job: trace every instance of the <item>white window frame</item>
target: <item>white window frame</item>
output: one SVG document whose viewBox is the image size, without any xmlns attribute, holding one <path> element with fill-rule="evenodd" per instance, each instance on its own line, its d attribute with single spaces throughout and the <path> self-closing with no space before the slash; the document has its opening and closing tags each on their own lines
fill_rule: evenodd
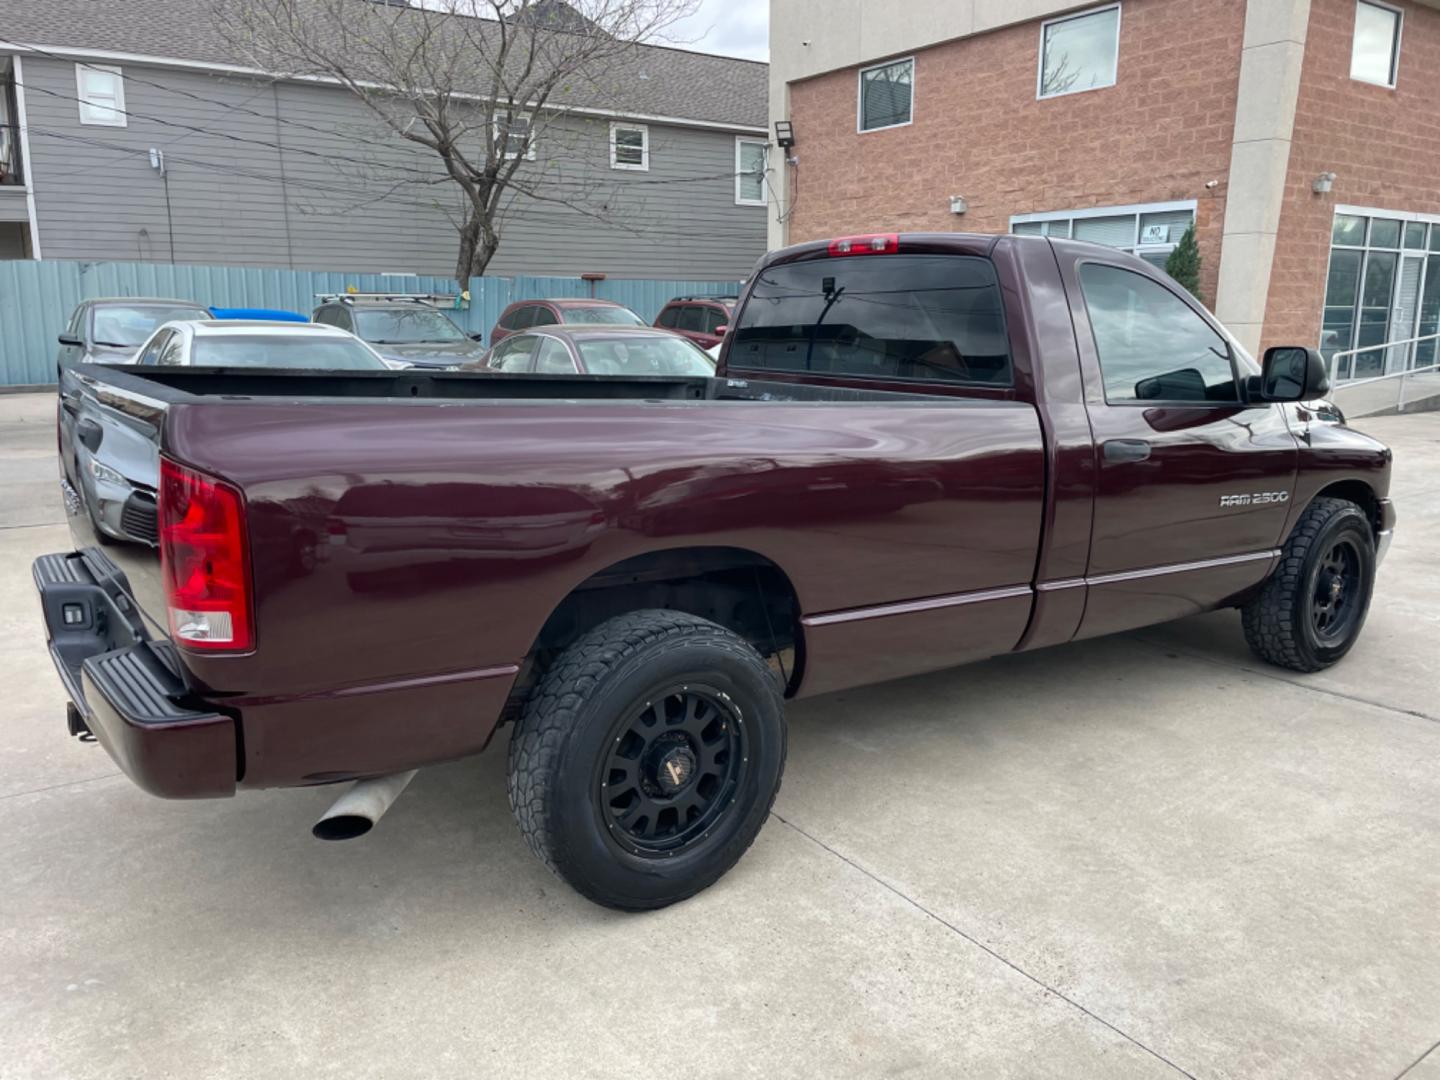
<svg viewBox="0 0 1440 1080">
<path fill-rule="evenodd" d="M 1120 57 L 1121 23 L 1123 17 L 1122 4 L 1117 1 L 1042 21 L 1040 29 L 1036 83 L 1036 100 L 1046 100 L 1110 88 L 1118 84 Z M 1117 13 L 1115 29 L 1115 76 L 1111 83 L 1055 92 L 1048 94 L 1043 93 L 1046 40 L 1046 33 L 1049 26 L 1099 14 L 1112 9 Z"/>
<path fill-rule="evenodd" d="M 856 134 L 865 134 L 892 130 L 913 124 L 915 115 L 917 98 L 916 90 L 918 66 L 914 54 L 895 58 L 866 66 L 857 72 L 856 115 Z M 899 123 L 869 128 L 863 127 L 864 115 L 864 73 L 905 63 L 909 63 L 911 67 L 911 100 L 908 120 Z"/>
<path fill-rule="evenodd" d="M 497 112 L 492 119 L 492 141 L 499 151 L 503 160 L 508 161 L 515 160 L 523 155 L 510 152 L 508 134 L 503 144 L 501 140 L 502 133 L 501 122 L 503 118 Z M 533 123 L 533 113 L 526 111 L 520 111 L 513 114 L 512 118 L 528 122 L 526 148 L 523 156 L 528 162 L 536 159 L 535 142 L 536 142 Z"/>
<path fill-rule="evenodd" d="M 611 122 L 609 129 L 610 165 L 613 170 L 648 171 L 650 163 L 649 128 L 646 124 L 622 122 Z M 620 163 L 617 156 L 617 134 L 619 130 L 638 131 L 642 134 L 641 151 L 641 163 Z"/>
<path fill-rule="evenodd" d="M 75 72 L 79 121 L 82 125 L 122 127 L 129 126 L 125 103 L 123 70 L 120 66 L 75 63 Z M 114 76 L 114 105 L 95 104 L 87 97 L 85 83 L 85 72 L 103 72 Z"/>
<path fill-rule="evenodd" d="M 1192 225 L 1197 221 L 1198 201 L 1192 199 L 1146 204 L 1135 204 L 1112 207 L 1093 207 L 1076 210 L 1027 213 L 1012 215 L 1010 219 L 1010 231 L 1018 224 L 1066 221 L 1070 223 L 1069 238 L 1074 239 L 1075 222 L 1085 218 L 1133 216 L 1135 220 L 1134 242 L 1127 246 L 1113 248 L 1141 257 L 1146 253 L 1170 253 L 1178 244 L 1178 239 L 1162 244 L 1142 243 L 1141 223 L 1145 215 L 1186 211 L 1190 212 Z"/>
<path fill-rule="evenodd" d="M 768 206 L 768 177 L 762 171 L 761 196 L 759 200 L 744 198 L 742 194 L 741 182 L 744 177 L 742 159 L 742 146 L 746 144 L 757 144 L 765 147 L 766 159 L 766 172 L 768 172 L 768 160 L 770 144 L 767 138 L 755 137 L 737 136 L 735 140 L 735 204 L 739 206 Z"/>
<path fill-rule="evenodd" d="M 1404 27 L 1404 10 L 1381 0 L 1356 0 L 1355 9 L 1355 21 L 1352 25 L 1352 43 L 1350 80 L 1394 90 L 1397 86 Z M 1355 36 L 1358 29 L 1359 10 L 1363 6 L 1375 7 L 1393 13 L 1397 19 L 1390 65 L 1390 81 L 1384 82 L 1363 78 L 1353 74 L 1354 60 Z"/>
</svg>

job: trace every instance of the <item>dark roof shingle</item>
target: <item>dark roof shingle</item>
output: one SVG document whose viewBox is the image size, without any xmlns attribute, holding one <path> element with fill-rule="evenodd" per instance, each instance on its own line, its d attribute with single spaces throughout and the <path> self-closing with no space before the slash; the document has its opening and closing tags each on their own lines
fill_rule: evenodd
<svg viewBox="0 0 1440 1080">
<path fill-rule="evenodd" d="M 213 64 L 254 66 L 232 46 L 215 22 L 210 0 L 0 0 L 0 52 L 7 43 L 57 49 L 83 48 Z M 577 91 L 571 104 L 608 109 L 631 115 L 661 116 L 762 128 L 767 126 L 768 101 L 767 64 L 655 45 L 635 46 L 614 62 L 604 81 L 625 90 L 602 94 L 594 89 Z"/>
</svg>

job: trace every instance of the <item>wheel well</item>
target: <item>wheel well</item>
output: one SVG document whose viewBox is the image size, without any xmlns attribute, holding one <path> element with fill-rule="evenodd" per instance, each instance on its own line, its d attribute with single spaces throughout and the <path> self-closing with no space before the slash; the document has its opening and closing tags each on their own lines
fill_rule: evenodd
<svg viewBox="0 0 1440 1080">
<path fill-rule="evenodd" d="M 526 657 L 506 714 L 519 710 L 534 685 L 561 651 L 578 637 L 611 617 L 636 610 L 663 609 L 682 611 L 708 619 L 737 633 L 765 657 L 790 694 L 798 684 L 803 657 L 798 596 L 787 575 L 769 559 L 745 549 L 713 547 L 670 549 L 633 557 L 604 569 L 579 584 L 548 617 Z"/>
<path fill-rule="evenodd" d="M 1344 499 L 1355 503 L 1362 508 L 1371 524 L 1372 530 L 1377 533 L 1381 529 L 1379 500 L 1371 487 L 1362 480 L 1343 480 L 1329 485 L 1317 493 L 1315 498 L 1330 497 Z"/>
</svg>

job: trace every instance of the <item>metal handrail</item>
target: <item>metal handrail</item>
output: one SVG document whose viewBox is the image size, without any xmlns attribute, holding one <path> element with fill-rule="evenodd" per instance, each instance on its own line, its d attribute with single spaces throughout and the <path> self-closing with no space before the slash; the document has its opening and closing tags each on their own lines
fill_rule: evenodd
<svg viewBox="0 0 1440 1080">
<path fill-rule="evenodd" d="M 1410 338 L 1384 342 L 1368 346 L 1339 351 L 1331 355 L 1329 362 L 1329 372 L 1332 382 L 1337 388 L 1342 385 L 1348 388 L 1436 369 L 1440 364 L 1427 365 L 1423 368 L 1408 368 L 1404 370 L 1360 379 L 1347 379 L 1342 384 L 1335 381 L 1340 358 L 1386 350 L 1398 346 L 1408 346 L 1431 340 L 1440 342 L 1440 332 Z"/>
</svg>

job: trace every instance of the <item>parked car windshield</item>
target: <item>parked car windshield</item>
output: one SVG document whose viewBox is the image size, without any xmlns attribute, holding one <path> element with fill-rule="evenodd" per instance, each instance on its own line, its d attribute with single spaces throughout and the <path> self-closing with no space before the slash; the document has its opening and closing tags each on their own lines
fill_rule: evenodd
<svg viewBox="0 0 1440 1080">
<path fill-rule="evenodd" d="M 708 376 L 714 374 L 714 363 L 700 349 L 684 339 L 658 336 L 584 340 L 576 343 L 588 374 L 607 375 L 689 375 Z"/>
<path fill-rule="evenodd" d="M 249 335 L 251 336 L 198 337 L 193 341 L 191 363 L 196 366 L 245 366 L 300 369 L 351 370 L 387 370 L 382 362 L 358 341 L 332 337 Z"/>
<path fill-rule="evenodd" d="M 353 312 L 358 336 L 367 341 L 382 344 L 452 343 L 467 340 L 466 336 L 449 318 L 439 311 L 418 308 L 414 310 L 357 310 Z"/>
<path fill-rule="evenodd" d="M 199 307 L 160 305 L 104 305 L 93 308 L 92 339 L 96 344 L 126 347 L 138 346 L 144 343 L 158 326 L 168 321 L 210 319 L 208 312 Z"/>
<path fill-rule="evenodd" d="M 648 325 L 635 313 L 628 308 L 604 306 L 582 306 L 563 309 L 563 321 L 567 324 L 579 324 L 641 326 Z"/>
<path fill-rule="evenodd" d="M 730 368 L 795 371 L 849 378 L 946 381 L 1008 386 L 1011 374 L 1001 295 L 993 267 L 987 259 L 966 256 L 890 255 L 820 259 L 769 267 L 759 275 L 735 326 L 727 363 Z"/>
</svg>

